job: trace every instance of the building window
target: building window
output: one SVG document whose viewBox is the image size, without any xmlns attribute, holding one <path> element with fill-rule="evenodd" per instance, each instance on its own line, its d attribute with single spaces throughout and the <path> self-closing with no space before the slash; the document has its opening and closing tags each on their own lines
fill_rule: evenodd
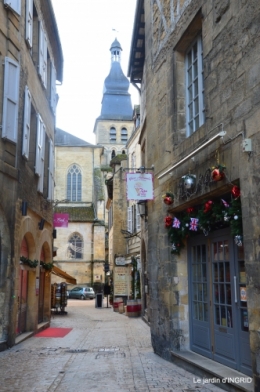
<svg viewBox="0 0 260 392">
<path fill-rule="evenodd" d="M 126 143 L 128 138 L 127 128 L 126 130 L 126 128 L 122 128 L 121 133 L 121 142 Z"/>
<path fill-rule="evenodd" d="M 116 155 L 116 154 L 115 150 L 112 150 L 111 157 L 112 160 Z"/>
<path fill-rule="evenodd" d="M 131 233 L 135 233 L 139 231 L 140 231 L 141 225 L 140 216 L 137 205 L 136 204 L 132 204 L 134 205 L 128 207 L 127 212 L 127 231 Z"/>
<path fill-rule="evenodd" d="M 74 164 L 69 168 L 67 176 L 67 199 L 70 201 L 81 201 L 82 191 L 82 180 L 81 169 L 75 164 Z"/>
<path fill-rule="evenodd" d="M 193 44 L 189 50 L 186 55 L 186 110 L 187 132 L 187 136 L 189 136 L 195 131 L 203 124 L 205 120 L 204 97 L 203 69 L 203 58 L 202 39 L 200 35 Z"/>
<path fill-rule="evenodd" d="M 110 130 L 110 141 L 116 141 L 116 129 L 113 127 L 111 127 Z"/>
<path fill-rule="evenodd" d="M 83 257 L 83 241 L 82 237 L 78 234 L 77 233 L 73 233 L 69 239 L 68 244 L 68 258 L 71 259 L 82 259 Z"/>
</svg>

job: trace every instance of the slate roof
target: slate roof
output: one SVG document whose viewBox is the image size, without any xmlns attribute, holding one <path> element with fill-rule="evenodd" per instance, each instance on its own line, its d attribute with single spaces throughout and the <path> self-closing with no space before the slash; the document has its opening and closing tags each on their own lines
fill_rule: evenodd
<svg viewBox="0 0 260 392">
<path fill-rule="evenodd" d="M 99 147 L 100 149 L 100 146 L 94 145 L 83 140 L 69 133 L 62 130 L 63 129 L 56 128 L 55 131 L 55 146 L 62 146 L 79 147 L 84 146 L 95 147 Z"/>
<path fill-rule="evenodd" d="M 55 207 L 54 211 L 57 213 L 68 213 L 69 215 L 69 222 L 84 222 L 88 221 L 89 222 L 93 222 L 95 217 L 94 209 L 93 205 L 89 206 L 81 206 L 75 207 L 69 206 Z"/>
</svg>

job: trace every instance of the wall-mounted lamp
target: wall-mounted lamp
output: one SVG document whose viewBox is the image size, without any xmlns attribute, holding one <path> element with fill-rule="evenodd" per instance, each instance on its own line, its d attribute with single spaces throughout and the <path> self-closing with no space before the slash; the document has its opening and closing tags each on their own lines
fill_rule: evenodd
<svg viewBox="0 0 260 392">
<path fill-rule="evenodd" d="M 22 216 L 27 216 L 27 202 L 26 201 L 22 201 L 21 209 L 22 213 Z"/>
<path fill-rule="evenodd" d="M 56 239 L 57 237 L 57 230 L 55 229 L 53 229 L 53 238 Z"/>
<path fill-rule="evenodd" d="M 137 205 L 140 217 L 142 218 L 146 218 L 147 216 L 147 200 L 139 200 L 137 203 Z"/>
<path fill-rule="evenodd" d="M 39 230 L 43 230 L 45 221 L 46 220 L 42 219 L 41 220 L 38 224 Z"/>
<path fill-rule="evenodd" d="M 139 167 L 136 171 L 136 173 L 141 173 L 141 174 L 145 173 L 146 169 L 145 166 L 143 166 Z"/>
</svg>

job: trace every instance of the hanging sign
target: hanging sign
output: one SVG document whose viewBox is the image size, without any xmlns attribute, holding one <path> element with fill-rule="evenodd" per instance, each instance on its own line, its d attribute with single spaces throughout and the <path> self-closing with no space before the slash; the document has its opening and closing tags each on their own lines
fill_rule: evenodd
<svg viewBox="0 0 260 392">
<path fill-rule="evenodd" d="M 153 175 L 149 173 L 127 173 L 127 200 L 153 200 L 154 198 L 153 183 Z"/>
<path fill-rule="evenodd" d="M 126 264 L 126 261 L 124 257 L 116 257 L 115 260 L 115 264 L 118 265 L 122 265 L 122 266 Z"/>
<path fill-rule="evenodd" d="M 69 214 L 65 213 L 54 213 L 53 218 L 53 226 L 56 227 L 63 227 L 67 228 L 68 226 Z"/>
</svg>

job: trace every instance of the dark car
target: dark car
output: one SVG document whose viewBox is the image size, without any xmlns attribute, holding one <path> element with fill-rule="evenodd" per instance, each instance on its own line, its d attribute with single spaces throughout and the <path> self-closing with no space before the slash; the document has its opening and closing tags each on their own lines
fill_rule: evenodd
<svg viewBox="0 0 260 392">
<path fill-rule="evenodd" d="M 89 299 L 94 299 L 95 297 L 95 293 L 92 287 L 76 287 L 72 289 L 68 292 L 68 294 L 70 299 L 80 299 L 84 300 Z"/>
</svg>

